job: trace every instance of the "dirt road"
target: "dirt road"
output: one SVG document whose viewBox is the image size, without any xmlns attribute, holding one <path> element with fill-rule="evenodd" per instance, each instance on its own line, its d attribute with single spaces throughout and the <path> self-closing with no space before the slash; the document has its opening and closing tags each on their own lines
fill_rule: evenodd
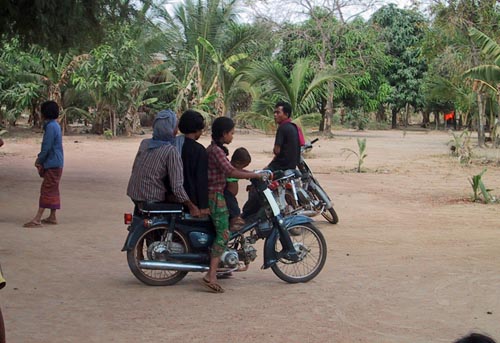
<svg viewBox="0 0 500 343">
<path fill-rule="evenodd" d="M 319 141 L 308 159 L 319 180 L 333 199 L 340 218 L 339 225 L 330 225 L 320 217 L 316 219 L 328 242 L 328 260 L 321 274 L 308 284 L 285 284 L 269 270 L 260 270 L 262 253 L 248 271 L 222 281 L 226 294 L 208 294 L 199 283 L 202 274 L 192 273 L 176 286 L 157 288 L 143 285 L 129 272 L 125 254 L 120 251 L 126 235 L 122 212 L 131 211 L 131 203 L 124 193 L 140 137 L 107 140 L 91 136 L 64 136 L 65 165 L 61 186 L 63 208 L 60 212 L 60 225 L 34 229 L 20 227 L 36 212 L 41 181 L 33 165 L 41 140 L 41 134 L 5 139 L 5 146 L 0 149 L 0 260 L 8 286 L 0 292 L 0 305 L 4 315 L 9 343 L 42 342 L 322 342 L 412 343 L 451 342 L 472 330 L 486 333 L 500 341 L 500 206 L 466 202 L 472 192 L 467 178 L 482 171 L 484 165 L 462 167 L 448 155 L 449 134 L 440 132 L 372 131 L 368 132 L 336 131 L 333 139 Z M 251 168 L 261 168 L 270 160 L 273 137 L 240 130 L 230 146 L 231 151 L 240 146 L 248 147 L 253 157 Z M 355 158 L 345 159 L 341 148 L 357 149 L 356 137 L 367 137 L 366 173 L 354 173 Z M 500 196 L 500 167 L 490 166 L 482 180 Z M 208 137 L 202 137 L 201 142 L 208 145 Z"/>
</svg>

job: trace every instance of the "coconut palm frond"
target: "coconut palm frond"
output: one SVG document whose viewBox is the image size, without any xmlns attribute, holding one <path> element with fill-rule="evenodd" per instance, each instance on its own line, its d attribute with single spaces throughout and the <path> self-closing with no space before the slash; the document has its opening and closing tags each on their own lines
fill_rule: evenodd
<svg viewBox="0 0 500 343">
<path fill-rule="evenodd" d="M 273 118 L 259 113 L 253 112 L 242 112 L 237 114 L 234 118 L 238 124 L 246 124 L 264 131 L 267 133 L 274 131 L 275 127 Z"/>
<path fill-rule="evenodd" d="M 465 77 L 482 80 L 487 83 L 491 84 L 495 84 L 500 82 L 500 66 L 494 65 L 483 65 L 476 67 L 472 68 L 466 71 L 463 75 Z"/>
<path fill-rule="evenodd" d="M 285 98 L 285 100 L 291 102 L 293 93 L 290 88 L 290 83 L 286 76 L 282 65 L 266 60 L 267 61 L 258 62 L 249 69 L 249 76 L 252 81 L 252 84 L 259 84 L 265 87 L 269 87 L 268 92 L 279 94 Z"/>
<path fill-rule="evenodd" d="M 486 55 L 488 59 L 494 60 L 495 65 L 500 66 L 500 47 L 497 42 L 492 39 L 482 32 L 472 27 L 469 31 L 469 35 L 473 38 L 480 47 L 482 52 Z"/>
</svg>

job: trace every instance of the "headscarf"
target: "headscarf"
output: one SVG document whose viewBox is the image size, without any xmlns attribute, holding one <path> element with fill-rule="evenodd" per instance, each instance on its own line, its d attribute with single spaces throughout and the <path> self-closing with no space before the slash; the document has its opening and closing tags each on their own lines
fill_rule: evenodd
<svg viewBox="0 0 500 343">
<path fill-rule="evenodd" d="M 154 149 L 160 147 L 164 145 L 168 145 L 173 144 L 175 137 L 174 131 L 175 131 L 177 124 L 177 118 L 175 113 L 172 110 L 168 109 L 167 110 L 163 110 L 158 113 L 157 114 L 153 123 L 153 137 L 149 140 L 148 145 L 148 149 Z"/>
</svg>

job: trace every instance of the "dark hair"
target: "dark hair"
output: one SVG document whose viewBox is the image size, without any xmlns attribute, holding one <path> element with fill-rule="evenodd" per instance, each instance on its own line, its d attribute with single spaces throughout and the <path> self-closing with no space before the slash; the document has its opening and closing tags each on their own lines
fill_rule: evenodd
<svg viewBox="0 0 500 343">
<path fill-rule="evenodd" d="M 245 164 L 250 164 L 251 160 L 251 157 L 247 149 L 243 147 L 240 147 L 235 150 L 231 158 L 231 162 L 233 162 Z"/>
<path fill-rule="evenodd" d="M 205 128 L 205 120 L 203 116 L 199 112 L 192 110 L 186 110 L 181 116 L 179 120 L 178 127 L 183 134 L 187 134 L 194 133 Z"/>
<path fill-rule="evenodd" d="M 468 335 L 463 337 L 456 341 L 454 342 L 457 343 L 495 343 L 495 341 L 491 338 L 487 336 L 477 333 L 472 333 Z"/>
<path fill-rule="evenodd" d="M 286 115 L 287 113 L 288 118 L 290 118 L 292 114 L 292 109 L 290 104 L 286 102 L 282 101 L 278 101 L 280 102 L 276 103 L 275 108 L 277 108 L 281 106 L 283 109 L 283 111 Z"/>
<path fill-rule="evenodd" d="M 229 132 L 233 129 L 235 125 L 232 119 L 227 117 L 217 117 L 212 124 L 212 133 L 211 135 L 214 142 L 228 155 L 229 153 L 226 147 L 223 146 L 221 139 L 224 135 L 224 134 Z"/>
<path fill-rule="evenodd" d="M 41 104 L 41 111 L 43 118 L 48 119 L 57 119 L 59 116 L 59 107 L 56 102 L 52 101 L 47 101 Z"/>
</svg>

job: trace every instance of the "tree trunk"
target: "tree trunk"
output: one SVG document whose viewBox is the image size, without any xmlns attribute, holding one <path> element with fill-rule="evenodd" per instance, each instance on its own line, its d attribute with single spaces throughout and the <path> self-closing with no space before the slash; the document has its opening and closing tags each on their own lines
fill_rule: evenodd
<svg viewBox="0 0 500 343">
<path fill-rule="evenodd" d="M 124 119 L 125 135 L 130 136 L 135 133 L 137 133 L 140 127 L 141 127 L 140 122 L 140 120 L 138 112 L 134 105 L 130 103 L 127 109 Z"/>
<path fill-rule="evenodd" d="M 409 108 L 410 104 L 408 103 L 406 103 L 405 109 L 405 113 L 404 124 L 405 128 L 408 127 L 409 121 Z"/>
<path fill-rule="evenodd" d="M 399 111 L 400 110 L 396 108 L 392 108 L 392 121 L 391 125 L 392 129 L 396 129 L 397 127 L 397 116 Z"/>
<path fill-rule="evenodd" d="M 477 128 L 478 134 L 478 143 L 479 147 L 484 147 L 485 143 L 485 119 L 486 121 L 485 114 L 485 104 L 482 92 L 478 92 L 477 94 L 478 112 Z"/>
<path fill-rule="evenodd" d="M 332 81 L 328 81 L 327 88 L 328 89 L 327 100 L 325 111 L 324 124 L 324 129 L 323 133 L 327 135 L 331 133 L 331 129 L 333 118 L 334 109 L 333 108 L 334 88 L 334 84 Z"/>
<path fill-rule="evenodd" d="M 424 110 L 422 113 L 422 125 L 420 125 L 424 128 L 428 128 L 428 127 L 430 123 L 430 114 L 428 110 Z"/>
<path fill-rule="evenodd" d="M 385 122 L 387 118 L 386 119 L 385 106 L 382 104 L 380 104 L 377 110 L 376 115 L 376 121 L 379 122 Z"/>
</svg>

